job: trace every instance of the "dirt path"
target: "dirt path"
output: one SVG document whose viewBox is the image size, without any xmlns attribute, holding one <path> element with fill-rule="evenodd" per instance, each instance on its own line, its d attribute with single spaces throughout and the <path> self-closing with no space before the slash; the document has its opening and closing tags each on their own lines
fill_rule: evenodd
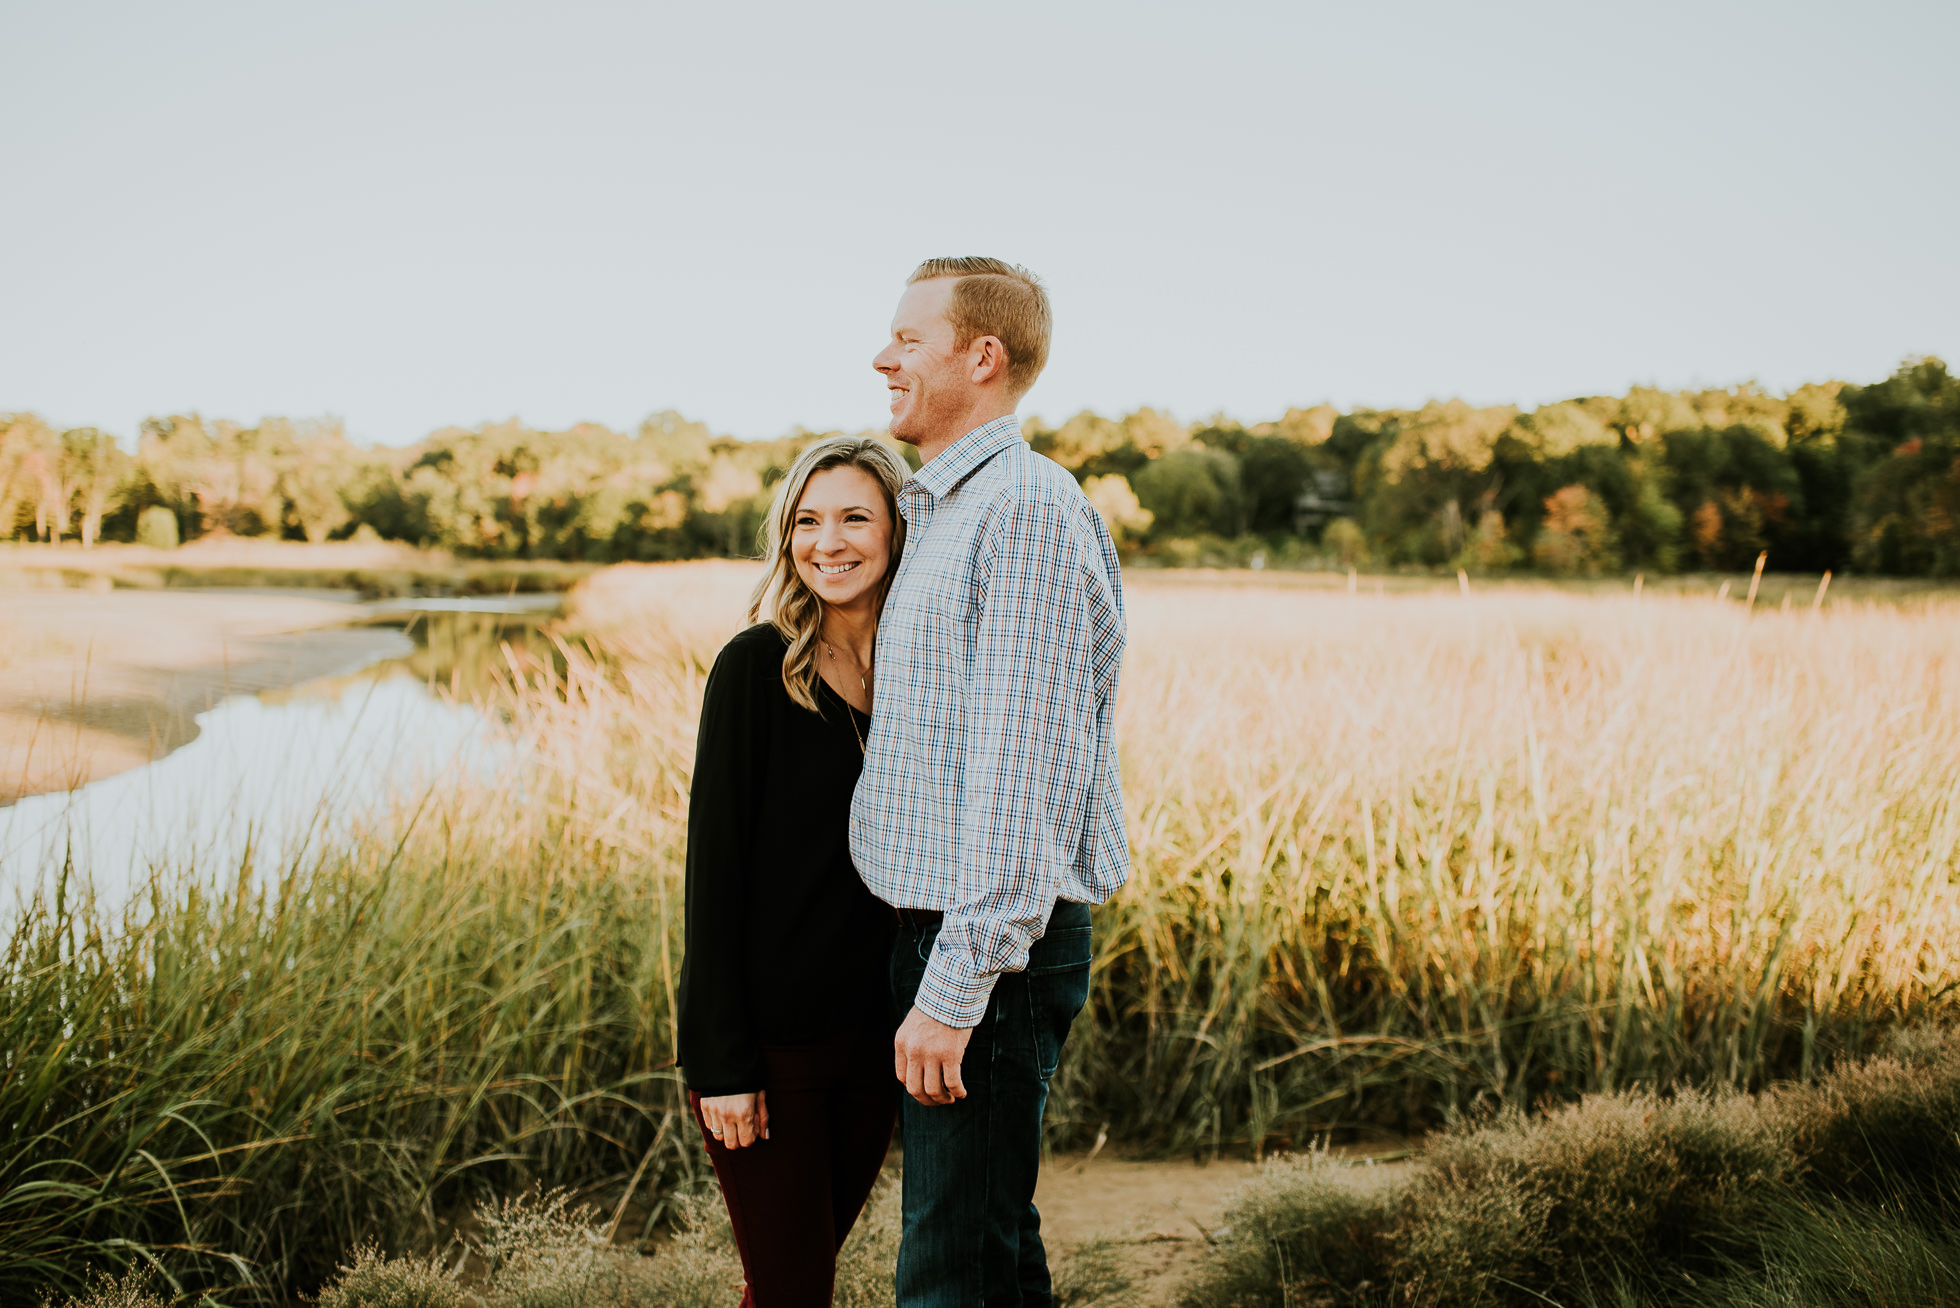
<svg viewBox="0 0 1960 1308">
<path fill-rule="evenodd" d="M 1188 1161 L 1133 1161 L 1102 1157 L 1086 1160 L 1061 1154 L 1043 1167 L 1036 1195 L 1044 1239 L 1051 1251 L 1051 1266 L 1059 1263 L 1069 1247 L 1099 1241 L 1115 1247 L 1116 1260 L 1141 1291 L 1140 1301 L 1149 1305 L 1171 1303 L 1177 1281 L 1203 1254 L 1207 1233 L 1220 1226 L 1222 1212 L 1232 1193 L 1252 1178 L 1257 1168 L 1249 1162 L 1223 1159 L 1201 1166 Z"/>
<path fill-rule="evenodd" d="M 1202 1258 L 1208 1238 L 1223 1226 L 1223 1212 L 1234 1193 L 1257 1175 L 1257 1165 L 1246 1160 L 1220 1159 L 1203 1165 L 1183 1160 L 1148 1161 L 1057 1155 L 1044 1164 L 1036 1195 L 1045 1240 L 1057 1254 L 1067 1246 L 1099 1241 L 1112 1245 L 1125 1272 L 1134 1280 L 1140 1304 L 1171 1304 L 1179 1278 Z M 1398 1158 L 1402 1149 L 1384 1145 L 1377 1148 L 1336 1150 L 1359 1165 L 1372 1156 Z M 1405 1163 L 1393 1161 L 1370 1169 L 1381 1180 L 1399 1174 Z"/>
</svg>

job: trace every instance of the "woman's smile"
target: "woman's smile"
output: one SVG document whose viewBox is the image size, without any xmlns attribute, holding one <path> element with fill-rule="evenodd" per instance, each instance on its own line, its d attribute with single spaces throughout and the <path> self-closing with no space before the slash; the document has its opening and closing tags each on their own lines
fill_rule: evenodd
<svg viewBox="0 0 1960 1308">
<path fill-rule="evenodd" d="M 825 575 L 840 575 L 856 568 L 861 564 L 859 560 L 835 564 L 823 564 L 819 562 L 816 566 L 818 571 Z"/>
</svg>

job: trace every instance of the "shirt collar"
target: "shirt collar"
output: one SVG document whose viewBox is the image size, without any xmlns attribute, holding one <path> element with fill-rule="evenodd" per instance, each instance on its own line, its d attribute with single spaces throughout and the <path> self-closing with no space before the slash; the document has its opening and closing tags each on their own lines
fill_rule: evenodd
<svg viewBox="0 0 1960 1308">
<path fill-rule="evenodd" d="M 1023 439 L 1018 415 L 1010 414 L 980 426 L 965 434 L 913 474 L 909 482 L 935 499 L 942 498 L 956 488 L 960 483 L 997 454 Z"/>
</svg>

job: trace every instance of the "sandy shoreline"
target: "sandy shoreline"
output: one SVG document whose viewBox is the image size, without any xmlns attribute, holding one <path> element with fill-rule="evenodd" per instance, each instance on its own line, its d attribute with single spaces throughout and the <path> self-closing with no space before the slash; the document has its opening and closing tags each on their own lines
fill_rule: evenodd
<svg viewBox="0 0 1960 1308">
<path fill-rule="evenodd" d="M 144 765 L 197 737 L 196 716 L 231 695 L 271 690 L 350 671 L 395 648 L 400 638 L 388 631 L 346 625 L 360 616 L 359 597 L 351 592 L 0 589 L 0 805 L 31 794 L 65 790 Z"/>
</svg>

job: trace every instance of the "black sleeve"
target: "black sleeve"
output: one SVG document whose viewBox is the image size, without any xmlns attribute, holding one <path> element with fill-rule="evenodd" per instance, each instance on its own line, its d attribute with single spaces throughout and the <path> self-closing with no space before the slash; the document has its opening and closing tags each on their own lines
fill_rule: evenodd
<svg viewBox="0 0 1960 1308">
<path fill-rule="evenodd" d="M 678 1053 L 690 1089 L 705 1096 L 755 1092 L 763 1087 L 763 1065 L 748 994 L 744 925 L 751 875 L 750 844 L 765 715 L 757 701 L 752 651 L 731 641 L 718 658 L 706 684 L 690 797 L 685 874 L 684 955 L 679 991 Z"/>
</svg>

